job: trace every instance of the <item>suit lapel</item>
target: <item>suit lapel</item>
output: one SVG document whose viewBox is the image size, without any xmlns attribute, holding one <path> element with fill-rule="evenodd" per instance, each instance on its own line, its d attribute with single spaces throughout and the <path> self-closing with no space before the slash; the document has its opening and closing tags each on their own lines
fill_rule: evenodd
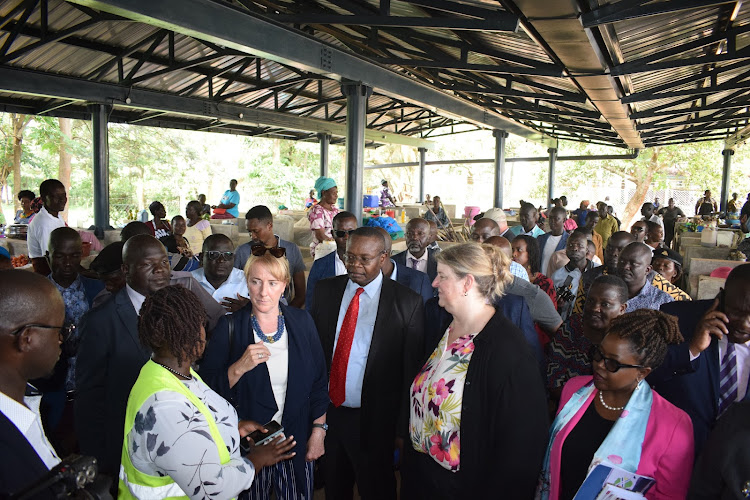
<svg viewBox="0 0 750 500">
<path fill-rule="evenodd" d="M 130 338 L 134 343 L 138 350 L 144 350 L 138 338 L 138 333 L 137 329 L 138 321 L 138 316 L 132 303 L 127 293 L 127 289 L 125 287 L 119 291 L 115 297 L 115 302 L 118 316 Z"/>
<path fill-rule="evenodd" d="M 325 354 L 329 364 L 329 369 L 333 356 L 333 349 L 335 340 L 338 317 L 343 297 L 348 281 L 348 275 L 342 275 L 344 276 L 333 278 L 335 285 L 333 288 L 333 296 L 331 301 L 331 305 L 337 305 L 337 307 L 327 307 L 324 327 L 320 333 Z"/>
<path fill-rule="evenodd" d="M 394 304 L 395 286 L 392 280 L 388 279 L 383 279 L 379 302 L 370 346 L 363 381 L 363 395 L 364 395 L 368 377 L 372 369 L 373 363 L 378 363 L 378 354 L 389 341 L 388 336 L 389 326 L 397 323 L 392 316 L 396 311 Z"/>
</svg>

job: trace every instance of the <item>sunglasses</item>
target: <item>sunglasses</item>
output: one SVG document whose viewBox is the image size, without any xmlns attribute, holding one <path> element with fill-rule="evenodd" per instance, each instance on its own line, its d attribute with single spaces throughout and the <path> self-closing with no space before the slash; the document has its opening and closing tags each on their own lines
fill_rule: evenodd
<svg viewBox="0 0 750 500">
<path fill-rule="evenodd" d="M 210 261 L 219 259 L 221 256 L 225 262 L 233 259 L 234 252 L 230 251 L 223 252 L 217 251 L 209 251 L 205 253 Z"/>
<path fill-rule="evenodd" d="M 335 232 L 334 230 L 334 235 L 339 238 L 344 238 L 342 237 L 349 235 L 349 236 L 356 230 L 336 230 Z"/>
<path fill-rule="evenodd" d="M 616 373 L 622 368 L 644 368 L 644 365 L 634 365 L 624 364 L 614 359 L 605 357 L 598 345 L 593 345 L 589 351 L 589 356 L 592 362 L 599 362 L 603 361 L 606 370 L 612 373 Z"/>
<path fill-rule="evenodd" d="M 32 328 L 36 328 L 58 330 L 61 337 L 63 341 L 66 341 L 72 334 L 76 329 L 76 325 L 71 324 L 60 326 L 55 326 L 40 324 L 32 324 L 34 323 L 24 325 L 9 333 L 14 336 L 18 335 L 27 329 Z"/>
<path fill-rule="evenodd" d="M 257 256 L 263 256 L 266 252 L 271 253 L 271 255 L 277 258 L 280 258 L 284 256 L 286 252 L 286 248 L 282 247 L 273 247 L 269 248 L 264 245 L 260 244 L 261 245 L 255 245 L 251 247 L 251 251 L 252 255 Z"/>
</svg>

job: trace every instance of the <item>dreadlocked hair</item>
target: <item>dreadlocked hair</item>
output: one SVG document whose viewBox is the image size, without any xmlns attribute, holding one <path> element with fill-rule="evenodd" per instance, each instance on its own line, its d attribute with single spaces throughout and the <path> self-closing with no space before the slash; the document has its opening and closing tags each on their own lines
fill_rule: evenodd
<svg viewBox="0 0 750 500">
<path fill-rule="evenodd" d="M 141 308 L 138 323 L 139 338 L 142 344 L 155 350 L 167 347 L 170 353 L 176 357 L 179 364 L 186 360 L 194 361 L 201 356 L 205 342 L 201 337 L 200 331 L 206 320 L 206 313 L 203 305 L 194 293 L 180 285 L 174 285 L 165 287 L 147 296 Z"/>
<path fill-rule="evenodd" d="M 608 335 L 616 335 L 620 338 L 629 340 L 636 355 L 641 361 L 638 363 L 647 367 L 656 368 L 661 364 L 666 356 L 668 345 L 680 343 L 684 340 L 680 332 L 677 318 L 657 310 L 645 309 L 639 309 L 613 319 L 607 332 Z"/>
</svg>

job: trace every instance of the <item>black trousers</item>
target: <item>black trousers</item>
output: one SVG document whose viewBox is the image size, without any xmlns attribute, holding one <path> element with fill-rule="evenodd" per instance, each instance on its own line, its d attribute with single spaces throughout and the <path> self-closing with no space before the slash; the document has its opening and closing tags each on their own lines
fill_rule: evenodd
<svg viewBox="0 0 750 500">
<path fill-rule="evenodd" d="M 330 405 L 327 414 L 327 421 L 329 428 L 325 440 L 325 486 L 326 500 L 352 500 L 354 484 L 356 483 L 360 497 L 364 500 L 396 500 L 396 482 L 393 468 L 394 438 L 386 436 L 368 436 L 368 449 L 362 449 L 361 440 L 362 431 L 360 422 L 361 410 Z"/>
</svg>

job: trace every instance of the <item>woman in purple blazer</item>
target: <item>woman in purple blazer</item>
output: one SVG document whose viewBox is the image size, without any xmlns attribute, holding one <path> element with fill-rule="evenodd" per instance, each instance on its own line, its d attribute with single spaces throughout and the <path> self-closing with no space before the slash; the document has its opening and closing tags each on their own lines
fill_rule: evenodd
<svg viewBox="0 0 750 500">
<path fill-rule="evenodd" d="M 668 345 L 682 341 L 676 319 L 659 311 L 642 309 L 621 316 L 613 320 L 607 334 L 599 345 L 593 345 L 591 352 L 593 376 L 574 377 L 564 385 L 559 411 L 550 431 L 550 438 L 536 497 L 545 500 L 568 500 L 574 497 L 589 473 L 599 464 L 614 465 L 627 471 L 654 478 L 656 482 L 645 495 L 647 499 L 684 499 L 688 490 L 694 455 L 694 444 L 692 424 L 688 415 L 651 390 L 644 378 L 664 360 Z"/>
</svg>

